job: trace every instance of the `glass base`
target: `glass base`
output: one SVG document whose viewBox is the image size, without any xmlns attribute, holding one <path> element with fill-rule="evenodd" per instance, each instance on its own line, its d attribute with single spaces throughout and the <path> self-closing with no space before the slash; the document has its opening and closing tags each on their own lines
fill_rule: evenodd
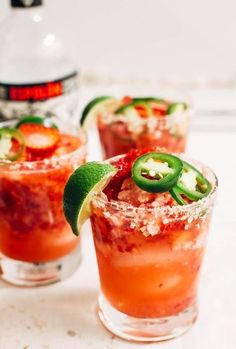
<svg viewBox="0 0 236 349">
<path fill-rule="evenodd" d="M 140 342 L 158 342 L 171 339 L 183 334 L 193 325 L 196 320 L 198 312 L 196 304 L 175 315 L 167 317 L 157 318 L 137 318 L 126 315 L 113 308 L 103 295 L 104 294 L 100 293 L 99 300 L 99 307 L 98 314 L 101 321 L 108 330 L 119 337 L 126 340 Z"/>
<path fill-rule="evenodd" d="M 36 263 L 19 261 L 9 258 L 1 254 L 0 264 L 1 270 L 1 278 L 6 281 L 12 284 L 20 286 L 30 286 L 28 287 L 46 285 L 60 281 L 65 279 L 71 275 L 77 268 L 81 260 L 81 256 L 80 245 L 78 245 L 75 250 L 74 250 L 68 255 L 59 259 L 48 262 L 40 262 Z"/>
</svg>

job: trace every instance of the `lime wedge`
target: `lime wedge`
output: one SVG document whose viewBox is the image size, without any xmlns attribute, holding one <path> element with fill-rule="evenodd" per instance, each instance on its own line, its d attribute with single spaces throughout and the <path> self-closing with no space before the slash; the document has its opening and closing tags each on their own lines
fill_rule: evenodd
<svg viewBox="0 0 236 349">
<path fill-rule="evenodd" d="M 113 97 L 109 96 L 101 96 L 92 100 L 87 104 L 82 113 L 81 120 L 80 118 L 80 123 L 83 128 L 87 130 L 92 126 L 93 126 L 95 121 L 98 114 L 104 111 L 112 112 L 118 108 L 121 104 L 121 101 L 118 100 Z"/>
<path fill-rule="evenodd" d="M 72 229 L 72 230 L 75 235 L 79 235 L 80 230 L 84 222 L 89 218 L 90 214 L 90 203 L 94 195 L 102 191 L 111 178 L 116 173 L 116 169 L 112 165 L 96 162 L 88 162 L 77 169 L 70 177 L 65 187 L 63 199 L 63 207 L 65 216 Z"/>
</svg>

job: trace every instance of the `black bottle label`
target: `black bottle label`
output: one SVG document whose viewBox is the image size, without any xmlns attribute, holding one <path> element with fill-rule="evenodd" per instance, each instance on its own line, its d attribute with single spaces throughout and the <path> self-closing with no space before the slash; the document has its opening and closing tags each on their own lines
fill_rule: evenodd
<svg viewBox="0 0 236 349">
<path fill-rule="evenodd" d="M 59 108 L 65 112 L 68 108 L 71 114 L 76 104 L 78 89 L 78 74 L 75 72 L 60 79 L 46 82 L 23 84 L 16 84 L 0 83 L 0 120 L 9 119 L 31 113 L 40 115 L 41 114 L 47 115 L 49 114 L 53 115 L 57 114 Z"/>
</svg>

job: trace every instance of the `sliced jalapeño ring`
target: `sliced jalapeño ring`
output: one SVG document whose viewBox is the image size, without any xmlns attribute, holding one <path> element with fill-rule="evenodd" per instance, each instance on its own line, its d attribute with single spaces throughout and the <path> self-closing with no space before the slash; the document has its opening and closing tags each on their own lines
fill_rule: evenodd
<svg viewBox="0 0 236 349">
<path fill-rule="evenodd" d="M 132 100 L 131 102 L 120 107 L 115 111 L 115 114 L 124 114 L 129 113 L 130 109 L 135 110 L 136 110 L 141 117 L 147 117 L 151 115 L 152 115 L 152 110 L 148 103 L 146 101 L 136 100 Z"/>
<path fill-rule="evenodd" d="M 14 129 L 7 128 L 4 128 L 0 129 L 0 160 L 5 160 L 14 161 L 18 159 L 22 154 L 24 152 L 25 146 L 24 138 L 22 134 L 18 130 Z"/>
<path fill-rule="evenodd" d="M 132 167 L 132 178 L 138 187 L 139 187 L 145 191 L 153 193 L 159 193 L 167 191 L 175 185 L 181 173 L 183 166 L 182 161 L 177 157 L 171 154 L 154 152 L 150 152 L 137 158 Z"/>
<path fill-rule="evenodd" d="M 49 118 L 45 117 L 36 116 L 28 115 L 30 116 L 26 116 L 19 120 L 16 125 L 16 128 L 19 128 L 21 125 L 26 124 L 40 124 L 46 127 L 53 128 L 59 129 L 58 128 L 54 122 Z"/>
<path fill-rule="evenodd" d="M 175 113 L 184 112 L 187 108 L 187 104 L 183 102 L 175 102 L 170 104 L 167 110 L 167 115 Z"/>
<path fill-rule="evenodd" d="M 174 200 L 180 205 L 185 205 L 189 203 L 182 197 L 183 192 L 182 194 L 181 191 L 175 186 L 173 187 L 169 190 L 169 191 Z"/>
<path fill-rule="evenodd" d="M 201 199 L 207 196 L 210 192 L 212 188 L 211 184 L 210 183 L 204 176 L 201 172 L 187 162 L 182 160 L 183 164 L 183 168 L 182 173 L 178 180 L 176 184 L 176 187 L 179 193 L 181 193 L 188 198 L 193 201 L 196 201 Z"/>
</svg>

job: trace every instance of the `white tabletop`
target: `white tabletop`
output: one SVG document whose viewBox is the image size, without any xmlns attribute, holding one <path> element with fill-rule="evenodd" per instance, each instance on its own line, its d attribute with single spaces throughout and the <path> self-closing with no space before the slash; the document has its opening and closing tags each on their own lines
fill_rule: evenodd
<svg viewBox="0 0 236 349">
<path fill-rule="evenodd" d="M 190 331 L 183 336 L 171 341 L 160 344 L 132 344 L 116 338 L 106 331 L 99 322 L 96 313 L 96 299 L 99 286 L 97 268 L 89 223 L 85 225 L 82 235 L 82 244 L 83 258 L 81 266 L 68 280 L 50 286 L 35 288 L 21 288 L 11 286 L 4 282 L 0 282 L 0 311 L 1 315 L 0 334 L 0 349 L 116 349 L 154 348 L 173 349 L 236 349 L 236 280 L 235 276 L 236 266 L 236 216 L 235 212 L 236 182 L 236 113 L 234 109 L 235 100 L 233 91 L 207 91 L 199 92 L 195 91 L 194 96 L 199 111 L 193 123 L 189 138 L 187 152 L 193 157 L 207 163 L 218 175 L 220 184 L 218 198 L 210 230 L 208 247 L 201 276 L 200 295 L 200 313 L 197 322 Z M 97 140 L 95 133 L 90 132 L 90 159 L 100 157 L 96 146 Z M 225 113 L 225 105 L 219 105 L 218 95 L 229 107 L 229 100 L 231 110 L 224 115 L 214 115 L 206 110 L 219 108 Z M 100 93 L 91 87 L 82 91 L 82 100 L 86 102 L 89 97 Z M 121 86 L 116 93 L 121 93 Z"/>
</svg>

